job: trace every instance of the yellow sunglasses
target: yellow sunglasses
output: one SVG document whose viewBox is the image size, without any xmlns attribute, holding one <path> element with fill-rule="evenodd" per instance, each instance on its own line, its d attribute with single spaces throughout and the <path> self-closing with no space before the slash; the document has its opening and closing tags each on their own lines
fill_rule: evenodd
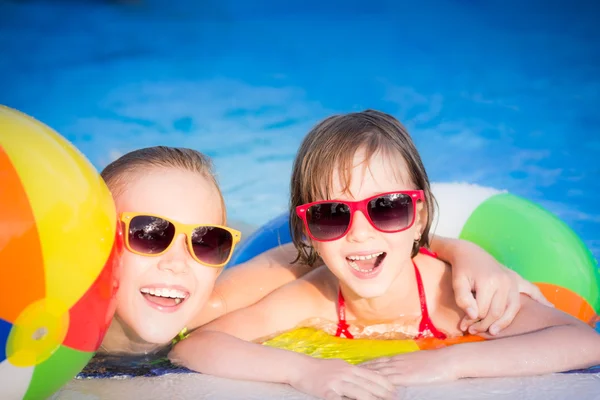
<svg viewBox="0 0 600 400">
<path fill-rule="evenodd" d="M 206 266 L 218 268 L 223 267 L 230 260 L 235 246 L 241 240 L 241 232 L 225 226 L 215 225 L 182 224 L 162 216 L 139 213 L 126 212 L 121 214 L 121 220 L 125 226 L 125 245 L 128 250 L 136 254 L 146 256 L 158 256 L 168 251 L 177 236 L 181 233 L 186 235 L 186 240 L 190 254 L 198 262 Z"/>
</svg>

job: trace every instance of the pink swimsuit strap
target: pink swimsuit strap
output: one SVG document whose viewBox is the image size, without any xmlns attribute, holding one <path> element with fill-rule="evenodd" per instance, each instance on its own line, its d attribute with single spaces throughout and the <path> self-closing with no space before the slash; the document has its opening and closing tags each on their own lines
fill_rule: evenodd
<svg viewBox="0 0 600 400">
<path fill-rule="evenodd" d="M 412 261 L 414 268 L 418 289 L 422 316 L 419 328 L 419 332 L 417 338 L 422 338 L 430 335 L 437 339 L 446 339 L 446 335 L 435 327 L 431 319 L 428 311 L 425 292 L 420 272 L 414 260 Z M 353 335 L 348 331 L 349 325 L 346 320 L 345 309 L 345 300 L 340 288 L 338 291 L 338 325 L 336 333 L 337 338 L 343 336 L 349 339 L 353 339 Z M 419 251 L 421 253 L 436 258 L 438 257 L 434 252 L 422 247 Z"/>
</svg>

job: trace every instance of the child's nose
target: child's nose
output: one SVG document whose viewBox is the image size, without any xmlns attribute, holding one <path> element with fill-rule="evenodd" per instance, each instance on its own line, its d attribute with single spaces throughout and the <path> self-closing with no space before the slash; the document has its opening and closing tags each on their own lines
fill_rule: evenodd
<svg viewBox="0 0 600 400">
<path fill-rule="evenodd" d="M 347 237 L 350 242 L 354 242 L 359 243 L 364 242 L 374 237 L 375 230 L 365 215 L 362 212 L 358 211 L 353 214 L 350 228 Z"/>
<path fill-rule="evenodd" d="M 186 235 L 180 234 L 174 241 L 171 247 L 161 258 L 158 264 L 158 268 L 162 270 L 167 270 L 177 274 L 187 272 L 188 267 L 191 256 L 187 248 Z"/>
</svg>

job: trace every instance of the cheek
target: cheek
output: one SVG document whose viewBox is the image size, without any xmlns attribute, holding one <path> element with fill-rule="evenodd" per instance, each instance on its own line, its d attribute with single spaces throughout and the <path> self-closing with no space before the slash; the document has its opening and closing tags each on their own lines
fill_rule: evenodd
<svg viewBox="0 0 600 400">
<path fill-rule="evenodd" d="M 193 291 L 191 295 L 193 299 L 188 310 L 188 312 L 194 315 L 198 314 L 204 307 L 208 301 L 211 295 L 215 285 L 215 283 L 221 271 L 220 270 L 203 266 L 194 266 L 193 278 L 195 282 L 194 282 L 193 287 L 189 286 L 187 287 Z"/>
<path fill-rule="evenodd" d="M 402 258 L 406 256 L 410 257 L 414 242 L 414 241 L 419 234 L 419 231 L 416 225 L 404 231 L 392 234 L 388 234 L 387 240 L 390 247 L 396 251 L 393 252 Z"/>
<path fill-rule="evenodd" d="M 313 248 L 314 248 L 314 251 L 318 253 L 321 257 L 325 254 L 327 254 L 328 244 L 329 243 L 325 243 L 312 241 L 311 243 Z"/>
<path fill-rule="evenodd" d="M 118 297 L 126 297 L 131 295 L 132 290 L 137 290 L 140 288 L 136 287 L 140 284 L 140 277 L 152 266 L 152 258 L 140 256 L 132 253 L 128 251 L 124 251 L 121 261 L 121 267 L 119 277 L 119 284 Z"/>
<path fill-rule="evenodd" d="M 195 295 L 201 298 L 208 297 L 212 291 L 221 270 L 219 269 L 202 266 L 194 266 L 193 271 L 195 281 Z"/>
<path fill-rule="evenodd" d="M 313 246 L 325 264 L 329 264 L 333 261 L 335 256 L 339 256 L 341 253 L 340 246 L 338 242 L 344 239 L 339 239 L 341 240 L 330 242 L 313 242 Z"/>
</svg>

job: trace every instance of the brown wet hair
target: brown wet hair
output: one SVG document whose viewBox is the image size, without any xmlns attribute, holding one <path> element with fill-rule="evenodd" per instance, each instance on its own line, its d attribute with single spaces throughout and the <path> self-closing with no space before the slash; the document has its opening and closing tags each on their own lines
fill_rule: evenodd
<svg viewBox="0 0 600 400">
<path fill-rule="evenodd" d="M 415 189 L 423 190 L 427 209 L 427 220 L 420 239 L 413 247 L 413 257 L 420 247 L 429 247 L 429 236 L 434 210 L 434 199 L 427 174 L 419 154 L 406 128 L 393 116 L 379 111 L 365 110 L 366 111 L 331 116 L 318 123 L 303 140 L 295 158 L 290 185 L 290 229 L 293 242 L 298 252 L 295 262 L 299 261 L 310 266 L 314 266 L 321 261 L 314 248 L 306 242 L 303 222 L 296 214 L 295 208 L 300 205 L 329 198 L 332 187 L 334 172 L 338 169 L 345 194 L 348 193 L 355 154 L 360 148 L 365 150 L 365 168 L 374 154 L 380 151 L 387 156 L 400 155 L 405 162 L 410 180 Z"/>
</svg>

